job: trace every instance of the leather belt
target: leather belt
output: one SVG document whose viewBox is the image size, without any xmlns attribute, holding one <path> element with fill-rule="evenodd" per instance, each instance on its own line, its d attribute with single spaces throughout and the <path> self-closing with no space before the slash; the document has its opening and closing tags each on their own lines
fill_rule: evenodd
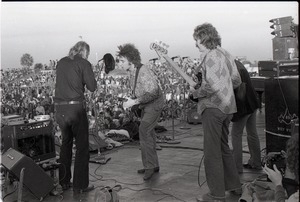
<svg viewBox="0 0 300 202">
<path fill-rule="evenodd" d="M 83 102 L 79 101 L 70 101 L 66 102 L 68 101 L 63 101 L 61 102 L 55 103 L 55 105 L 62 105 L 75 104 L 80 104 Z"/>
</svg>

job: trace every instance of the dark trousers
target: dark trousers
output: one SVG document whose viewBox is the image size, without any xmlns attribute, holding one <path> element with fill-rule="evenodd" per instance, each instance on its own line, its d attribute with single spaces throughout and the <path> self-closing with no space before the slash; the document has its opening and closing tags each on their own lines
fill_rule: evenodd
<svg viewBox="0 0 300 202">
<path fill-rule="evenodd" d="M 60 151 L 60 157 L 59 178 L 60 184 L 65 184 L 69 183 L 72 177 L 71 171 L 73 139 L 75 139 L 76 150 L 74 167 L 73 182 L 73 187 L 79 189 L 83 189 L 89 186 L 89 137 L 88 120 L 85 107 L 81 104 L 69 104 L 67 105 L 56 105 L 56 120 L 61 130 L 62 136 L 62 143 Z"/>
</svg>

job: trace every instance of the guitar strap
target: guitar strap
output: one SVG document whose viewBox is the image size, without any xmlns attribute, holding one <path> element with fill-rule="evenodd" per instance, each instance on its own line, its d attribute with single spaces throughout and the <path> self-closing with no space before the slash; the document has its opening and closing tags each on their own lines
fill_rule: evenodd
<svg viewBox="0 0 300 202">
<path fill-rule="evenodd" d="M 207 54 L 206 54 L 203 59 L 199 66 L 198 71 L 196 74 L 196 76 L 198 80 L 198 81 L 195 87 L 193 88 L 198 89 L 199 89 L 202 83 L 202 68 L 203 70 L 202 64 L 204 63 L 207 56 Z"/>
<path fill-rule="evenodd" d="M 133 98 L 136 98 L 135 92 L 137 80 L 139 71 L 142 65 L 141 63 L 139 66 L 137 66 L 135 74 L 135 79 L 133 88 L 132 92 Z"/>
<path fill-rule="evenodd" d="M 141 68 L 142 64 L 138 66 L 137 66 L 135 74 L 135 79 L 133 88 L 132 92 L 132 96 L 134 96 L 131 98 L 135 99 L 136 97 L 135 92 L 137 80 L 140 68 Z M 134 114 L 137 117 L 141 117 L 141 109 L 139 108 L 139 104 L 135 105 L 133 105 L 131 109 L 131 110 Z"/>
</svg>

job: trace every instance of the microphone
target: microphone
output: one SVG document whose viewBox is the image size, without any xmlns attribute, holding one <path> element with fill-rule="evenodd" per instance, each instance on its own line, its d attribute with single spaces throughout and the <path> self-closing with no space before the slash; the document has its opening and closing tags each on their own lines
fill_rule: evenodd
<svg viewBox="0 0 300 202">
<path fill-rule="evenodd" d="M 177 58 L 180 58 L 180 56 L 175 56 L 170 58 L 173 60 Z"/>
<path fill-rule="evenodd" d="M 158 58 L 154 58 L 149 60 L 150 61 L 156 62 L 154 61 L 158 60 Z"/>
</svg>

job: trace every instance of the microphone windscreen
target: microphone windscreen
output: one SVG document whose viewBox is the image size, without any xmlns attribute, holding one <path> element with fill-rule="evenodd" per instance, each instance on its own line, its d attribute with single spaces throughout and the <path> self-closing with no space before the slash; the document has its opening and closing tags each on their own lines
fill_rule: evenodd
<svg viewBox="0 0 300 202">
<path fill-rule="evenodd" d="M 113 56 L 109 53 L 108 53 L 104 55 L 103 58 L 105 66 L 105 73 L 107 74 L 111 71 L 115 69 L 115 61 Z"/>
</svg>

